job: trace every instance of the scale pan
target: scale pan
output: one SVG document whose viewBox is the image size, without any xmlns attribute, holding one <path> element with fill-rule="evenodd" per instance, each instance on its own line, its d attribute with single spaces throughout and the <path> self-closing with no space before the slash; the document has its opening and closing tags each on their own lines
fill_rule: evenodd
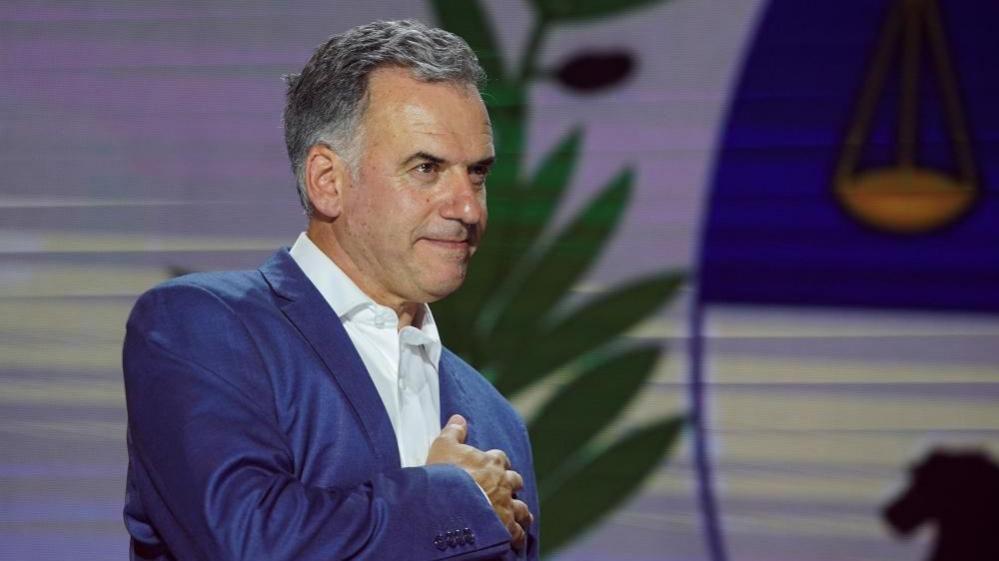
<svg viewBox="0 0 999 561">
<path fill-rule="evenodd" d="M 950 177 L 931 170 L 908 167 L 869 170 L 839 183 L 835 191 L 839 200 L 848 212 L 866 224 L 879 229 L 896 233 L 911 234 L 927 232 L 949 224 L 967 210 L 975 198 L 975 192 L 973 188 Z"/>
</svg>

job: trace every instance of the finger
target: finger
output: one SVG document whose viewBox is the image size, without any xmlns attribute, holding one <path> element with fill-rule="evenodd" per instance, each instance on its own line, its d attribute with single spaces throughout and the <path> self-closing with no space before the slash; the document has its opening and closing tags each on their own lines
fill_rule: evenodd
<svg viewBox="0 0 999 561">
<path fill-rule="evenodd" d="M 491 449 L 484 453 L 493 461 L 493 462 L 504 467 L 504 469 L 508 469 L 511 467 L 511 463 L 506 453 L 501 450 L 497 449 Z"/>
<path fill-rule="evenodd" d="M 533 524 L 534 517 L 526 503 L 515 498 L 511 503 L 515 521 L 526 530 Z"/>
<path fill-rule="evenodd" d="M 524 481 L 522 477 L 518 472 L 512 470 L 508 470 L 504 473 L 504 477 L 507 483 L 513 492 L 523 489 L 524 485 Z"/>
<path fill-rule="evenodd" d="M 516 522 L 512 522 L 507 528 L 509 533 L 511 534 L 511 545 L 514 549 L 519 550 L 523 548 L 526 543 L 526 532 L 520 524 Z"/>
<path fill-rule="evenodd" d="M 458 443 L 464 443 L 467 436 L 467 422 L 461 415 L 455 414 L 450 417 L 447 423 L 440 433 L 438 437 Z"/>
</svg>

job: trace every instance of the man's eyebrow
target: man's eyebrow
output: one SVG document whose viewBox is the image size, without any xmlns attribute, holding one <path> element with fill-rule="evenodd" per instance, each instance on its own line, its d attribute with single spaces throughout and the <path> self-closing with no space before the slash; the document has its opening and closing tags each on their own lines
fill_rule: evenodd
<svg viewBox="0 0 999 561">
<path fill-rule="evenodd" d="M 413 154 L 404 160 L 402 165 L 407 165 L 415 161 L 424 161 L 438 164 L 442 164 L 446 162 L 446 159 L 423 151 L 420 151 Z M 482 166 L 491 167 L 496 160 L 496 156 L 491 156 L 472 163 L 471 166 Z"/>
<path fill-rule="evenodd" d="M 496 160 L 495 156 L 488 157 L 473 163 L 472 166 L 482 166 L 491 167 Z"/>
<path fill-rule="evenodd" d="M 408 157 L 402 164 L 405 165 L 415 161 L 426 161 L 437 164 L 441 164 L 445 162 L 445 159 L 422 151 L 419 151 Z"/>
</svg>

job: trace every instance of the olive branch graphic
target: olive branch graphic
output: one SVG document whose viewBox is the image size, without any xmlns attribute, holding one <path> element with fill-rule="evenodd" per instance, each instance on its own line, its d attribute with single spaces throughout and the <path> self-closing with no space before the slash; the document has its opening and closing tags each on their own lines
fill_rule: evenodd
<svg viewBox="0 0 999 561">
<path fill-rule="evenodd" d="M 670 453 L 684 425 L 684 414 L 669 415 L 610 439 L 600 437 L 638 395 L 664 351 L 661 344 L 629 342 L 622 336 L 674 298 L 686 277 L 680 271 L 666 271 L 633 280 L 577 304 L 567 305 L 567 295 L 604 250 L 628 203 L 634 179 L 633 169 L 625 167 L 559 232 L 547 232 L 546 227 L 558 208 L 578 162 L 584 131 L 579 127 L 569 130 L 532 173 L 524 168 L 525 134 L 530 112 L 527 102 L 528 87 L 538 80 L 553 79 L 578 93 L 593 93 L 615 85 L 630 74 L 635 63 L 628 52 L 581 52 L 571 57 L 556 70 L 539 69 L 537 59 L 548 31 L 563 23 L 607 17 L 665 0 L 531 0 L 536 17 L 522 58 L 512 71 L 505 65 L 491 25 L 478 0 L 430 0 L 439 25 L 463 37 L 476 52 L 490 79 L 483 96 L 492 117 L 498 158 L 489 180 L 490 230 L 462 289 L 434 306 L 434 315 L 448 339 L 448 346 L 484 373 L 502 393 L 511 398 L 544 379 L 565 382 L 528 420 L 541 502 L 541 555 L 549 555 L 589 529 L 623 503 Z"/>
</svg>

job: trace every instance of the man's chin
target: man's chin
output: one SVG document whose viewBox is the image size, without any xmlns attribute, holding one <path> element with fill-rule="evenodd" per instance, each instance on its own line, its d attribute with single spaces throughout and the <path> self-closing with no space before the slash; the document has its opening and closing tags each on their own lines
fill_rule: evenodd
<svg viewBox="0 0 999 561">
<path fill-rule="evenodd" d="M 428 283 L 425 291 L 429 297 L 428 302 L 435 302 L 445 298 L 456 292 L 463 284 L 465 280 L 465 272 L 463 268 L 460 275 L 456 275 L 438 280 L 432 283 Z"/>
</svg>

